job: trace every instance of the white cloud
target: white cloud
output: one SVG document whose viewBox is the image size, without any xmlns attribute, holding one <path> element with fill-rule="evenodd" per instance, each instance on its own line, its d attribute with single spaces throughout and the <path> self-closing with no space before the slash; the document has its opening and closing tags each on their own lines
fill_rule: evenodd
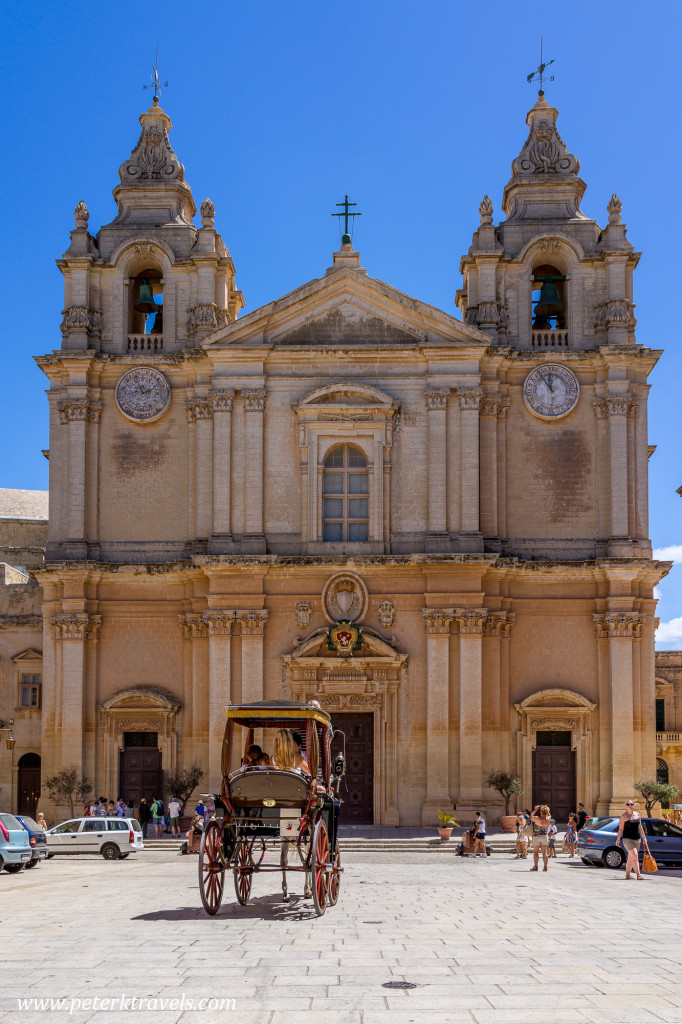
<svg viewBox="0 0 682 1024">
<path fill-rule="evenodd" d="M 678 562 L 682 561 L 682 545 L 673 545 L 668 547 L 653 549 L 653 558 L 659 560 L 670 561 L 674 561 Z"/>
<path fill-rule="evenodd" d="M 660 587 L 656 586 L 653 591 L 653 595 L 654 599 L 659 600 L 661 600 L 662 596 Z"/>
<path fill-rule="evenodd" d="M 682 642 L 682 616 L 660 624 L 656 632 L 656 642 L 660 643 L 667 642 Z"/>
</svg>

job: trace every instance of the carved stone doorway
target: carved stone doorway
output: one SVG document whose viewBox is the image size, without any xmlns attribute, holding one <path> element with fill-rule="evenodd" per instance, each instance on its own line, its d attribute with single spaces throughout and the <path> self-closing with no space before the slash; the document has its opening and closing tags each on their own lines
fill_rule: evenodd
<svg viewBox="0 0 682 1024">
<path fill-rule="evenodd" d="M 333 714 L 334 738 L 332 744 L 332 759 L 344 749 L 345 740 L 346 774 L 342 781 L 339 794 L 341 800 L 340 825 L 358 825 L 373 824 L 374 754 L 373 744 L 374 722 L 374 714 L 366 712 L 357 713 L 343 712 Z"/>
<path fill-rule="evenodd" d="M 36 811 L 41 787 L 41 757 L 34 753 L 26 753 L 19 759 L 18 768 L 17 813 L 35 818 Z"/>
</svg>

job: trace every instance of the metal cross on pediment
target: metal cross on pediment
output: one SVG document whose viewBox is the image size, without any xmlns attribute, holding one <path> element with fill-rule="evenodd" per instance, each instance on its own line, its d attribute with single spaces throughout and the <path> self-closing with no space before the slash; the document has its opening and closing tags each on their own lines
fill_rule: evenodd
<svg viewBox="0 0 682 1024">
<path fill-rule="evenodd" d="M 154 92 L 153 100 L 158 103 L 161 89 L 168 88 L 168 82 L 161 82 L 158 75 L 158 46 L 157 44 L 156 53 L 156 58 L 155 62 L 152 66 L 151 82 L 143 86 L 144 89 L 153 88 Z"/>
<path fill-rule="evenodd" d="M 554 59 L 546 62 L 543 61 L 543 40 L 541 36 L 540 59 L 540 63 L 537 69 L 526 77 L 529 84 L 536 79 L 539 83 L 540 87 L 538 95 L 543 97 L 544 93 L 543 85 L 545 80 L 554 81 L 554 76 L 545 76 L 545 69 L 555 62 Z"/>
<path fill-rule="evenodd" d="M 361 216 L 362 214 L 358 212 L 349 212 L 349 208 L 357 205 L 358 204 L 349 202 L 348 196 L 346 193 L 344 202 L 335 204 L 336 206 L 344 208 L 343 212 L 333 213 L 331 215 L 339 218 L 344 217 L 344 233 L 342 237 L 342 244 L 351 244 L 351 238 L 348 225 L 349 218 L 354 218 L 357 216 Z"/>
</svg>

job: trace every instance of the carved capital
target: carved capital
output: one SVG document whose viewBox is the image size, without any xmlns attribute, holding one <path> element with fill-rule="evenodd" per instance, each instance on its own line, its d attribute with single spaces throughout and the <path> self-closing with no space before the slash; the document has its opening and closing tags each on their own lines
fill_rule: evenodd
<svg viewBox="0 0 682 1024">
<path fill-rule="evenodd" d="M 466 386 L 464 387 L 458 387 L 457 390 L 460 402 L 460 406 L 462 410 L 478 410 L 480 401 L 483 394 L 483 389 L 479 387 Z"/>
<path fill-rule="evenodd" d="M 427 608 L 422 610 L 423 617 L 427 635 L 448 635 L 450 631 L 450 624 L 455 614 L 453 608 Z"/>
<path fill-rule="evenodd" d="M 53 630 L 54 636 L 57 641 L 74 641 L 97 640 L 101 625 L 101 616 L 84 613 L 67 613 L 50 617 L 50 624 Z"/>
<path fill-rule="evenodd" d="M 246 412 L 263 412 L 265 408 L 267 392 L 265 388 L 255 388 L 251 389 L 242 389 L 242 395 L 246 402 Z"/>
<path fill-rule="evenodd" d="M 62 424 L 67 424 L 73 422 L 88 422 L 99 423 L 102 407 L 102 403 L 98 401 L 90 401 L 84 398 L 74 398 L 60 401 L 59 406 L 60 420 Z"/>
<path fill-rule="evenodd" d="M 202 420 L 211 419 L 213 412 L 213 406 L 211 398 L 207 399 L 190 399 L 185 402 L 188 423 L 193 423 L 197 420 Z"/>
<path fill-rule="evenodd" d="M 610 639 L 621 638 L 635 640 L 641 639 L 641 633 L 644 622 L 644 618 L 635 612 L 609 612 L 593 615 L 596 639 Z"/>
<path fill-rule="evenodd" d="M 497 394 L 483 394 L 480 400 L 479 407 L 481 417 L 504 417 L 509 406 L 509 399 Z"/>
<path fill-rule="evenodd" d="M 460 635 L 482 635 L 489 613 L 487 609 L 477 608 L 456 608 L 454 611 L 454 616 L 459 628 Z"/>
<path fill-rule="evenodd" d="M 251 636 L 264 635 L 265 625 L 269 617 L 269 612 L 266 610 L 239 610 L 234 613 L 235 620 L 240 622 L 242 635 Z"/>
<path fill-rule="evenodd" d="M 447 400 L 452 391 L 449 387 L 439 387 L 427 386 L 425 390 L 426 405 L 429 411 L 440 410 L 445 410 L 447 407 Z"/>
<path fill-rule="evenodd" d="M 235 397 L 235 391 L 231 389 L 219 389 L 211 392 L 210 397 L 214 414 L 215 412 L 232 412 L 232 404 Z"/>
<path fill-rule="evenodd" d="M 506 419 L 507 413 L 511 403 L 509 398 L 505 396 L 500 397 L 498 405 L 498 417 L 501 419 Z"/>
<path fill-rule="evenodd" d="M 484 632 L 485 636 L 509 639 L 511 634 L 511 630 L 516 617 L 515 613 L 503 611 L 501 612 L 489 612 L 484 623 Z"/>
<path fill-rule="evenodd" d="M 495 301 L 483 301 L 475 305 L 467 307 L 465 317 L 466 322 L 472 326 L 483 327 L 494 327 L 502 334 L 506 333 L 508 325 L 508 311 L 506 305 Z"/>
<path fill-rule="evenodd" d="M 177 616 L 185 639 L 205 639 L 208 635 L 208 624 L 201 614 L 190 613 Z"/>
<path fill-rule="evenodd" d="M 62 320 L 60 324 L 60 331 L 65 335 L 72 330 L 86 330 L 89 334 L 96 335 L 101 335 L 102 327 L 102 312 L 86 306 L 81 306 L 73 305 L 62 310 Z"/>
<path fill-rule="evenodd" d="M 594 327 L 597 332 L 605 332 L 611 326 L 625 326 L 629 328 L 635 328 L 637 321 L 634 315 L 634 304 L 624 299 L 614 299 L 595 306 L 595 313 Z"/>
<path fill-rule="evenodd" d="M 608 416 L 608 405 L 604 397 L 605 396 L 598 396 L 593 399 L 593 405 L 597 419 L 606 419 Z"/>
<path fill-rule="evenodd" d="M 202 617 L 206 625 L 209 637 L 226 636 L 230 636 L 232 632 L 232 625 L 236 617 L 236 613 L 232 611 L 213 610 L 204 612 Z"/>
</svg>

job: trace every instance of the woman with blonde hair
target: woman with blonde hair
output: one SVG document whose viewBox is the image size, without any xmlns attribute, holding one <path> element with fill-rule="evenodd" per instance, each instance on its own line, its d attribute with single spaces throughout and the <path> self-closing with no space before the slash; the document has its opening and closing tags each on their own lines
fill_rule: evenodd
<svg viewBox="0 0 682 1024">
<path fill-rule="evenodd" d="M 297 769 L 309 772 L 307 763 L 302 756 L 298 747 L 290 730 L 286 729 L 279 729 L 275 735 L 273 761 L 274 766 L 281 769 Z"/>
<path fill-rule="evenodd" d="M 538 871 L 538 864 L 540 851 L 542 851 L 543 861 L 543 871 L 548 871 L 548 830 L 551 823 L 550 808 L 545 804 L 541 805 L 536 805 L 530 819 L 532 824 L 533 832 L 532 840 L 534 865 L 530 870 L 533 871 Z"/>
</svg>

